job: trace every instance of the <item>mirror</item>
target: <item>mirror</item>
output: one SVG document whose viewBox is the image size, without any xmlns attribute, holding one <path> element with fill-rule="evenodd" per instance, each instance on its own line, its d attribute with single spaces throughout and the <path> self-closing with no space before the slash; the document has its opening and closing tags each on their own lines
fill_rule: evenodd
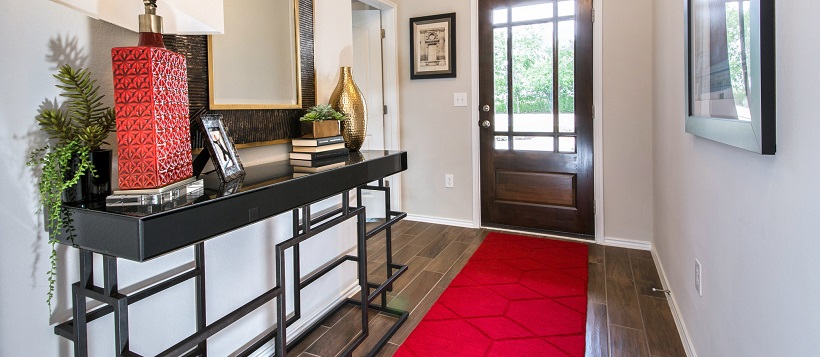
<svg viewBox="0 0 820 357">
<path fill-rule="evenodd" d="M 776 149 L 776 58 L 774 5 L 772 1 L 754 0 L 713 1 L 708 0 L 686 0 L 685 24 L 687 89 L 686 94 L 686 132 L 705 138 L 765 155 L 775 155 Z"/>
<path fill-rule="evenodd" d="M 297 109 L 302 107 L 300 61 L 298 0 L 233 0 L 224 2 L 225 26 L 225 35 L 209 35 L 208 43 L 209 108 L 213 110 L 258 109 Z"/>
</svg>

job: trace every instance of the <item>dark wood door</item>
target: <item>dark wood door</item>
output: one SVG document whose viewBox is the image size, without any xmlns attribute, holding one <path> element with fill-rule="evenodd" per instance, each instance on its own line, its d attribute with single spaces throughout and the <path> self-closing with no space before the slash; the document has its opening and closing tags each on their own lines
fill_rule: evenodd
<svg viewBox="0 0 820 357">
<path fill-rule="evenodd" d="M 482 225 L 585 235 L 594 235 L 593 157 L 592 44 L 592 0 L 479 0 L 480 127 Z"/>
</svg>

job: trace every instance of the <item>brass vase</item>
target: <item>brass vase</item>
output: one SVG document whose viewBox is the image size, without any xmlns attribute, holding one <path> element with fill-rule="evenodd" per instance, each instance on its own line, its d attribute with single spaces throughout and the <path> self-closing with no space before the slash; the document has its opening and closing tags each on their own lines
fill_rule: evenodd
<svg viewBox="0 0 820 357">
<path fill-rule="evenodd" d="M 362 146 L 366 135 L 367 117 L 366 103 L 362 93 L 353 80 L 351 67 L 341 67 L 340 72 L 339 81 L 329 100 L 329 105 L 339 112 L 345 115 L 347 119 L 343 121 L 341 131 L 345 142 L 345 146 L 352 151 L 358 151 Z"/>
</svg>

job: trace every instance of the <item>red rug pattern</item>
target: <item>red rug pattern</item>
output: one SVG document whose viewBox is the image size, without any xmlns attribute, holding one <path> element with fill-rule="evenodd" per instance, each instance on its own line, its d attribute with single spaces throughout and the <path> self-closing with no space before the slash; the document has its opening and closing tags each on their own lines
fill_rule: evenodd
<svg viewBox="0 0 820 357">
<path fill-rule="evenodd" d="M 489 234 L 476 252 L 431 308 L 394 356 L 404 357 L 465 356 L 584 356 L 587 300 L 587 276 L 588 248 L 585 244 L 497 233 Z"/>
</svg>

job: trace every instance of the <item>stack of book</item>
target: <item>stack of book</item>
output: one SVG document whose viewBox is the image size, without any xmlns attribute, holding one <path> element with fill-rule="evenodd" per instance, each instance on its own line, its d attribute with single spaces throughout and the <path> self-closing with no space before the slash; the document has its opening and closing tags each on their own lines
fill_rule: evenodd
<svg viewBox="0 0 820 357">
<path fill-rule="evenodd" d="M 345 146 L 344 140 L 342 136 L 334 136 L 329 137 L 310 139 L 292 139 L 293 152 L 290 153 L 290 165 L 293 166 L 294 177 L 297 177 L 338 167 L 343 166 L 347 160 L 348 154 L 348 150 Z"/>
</svg>

